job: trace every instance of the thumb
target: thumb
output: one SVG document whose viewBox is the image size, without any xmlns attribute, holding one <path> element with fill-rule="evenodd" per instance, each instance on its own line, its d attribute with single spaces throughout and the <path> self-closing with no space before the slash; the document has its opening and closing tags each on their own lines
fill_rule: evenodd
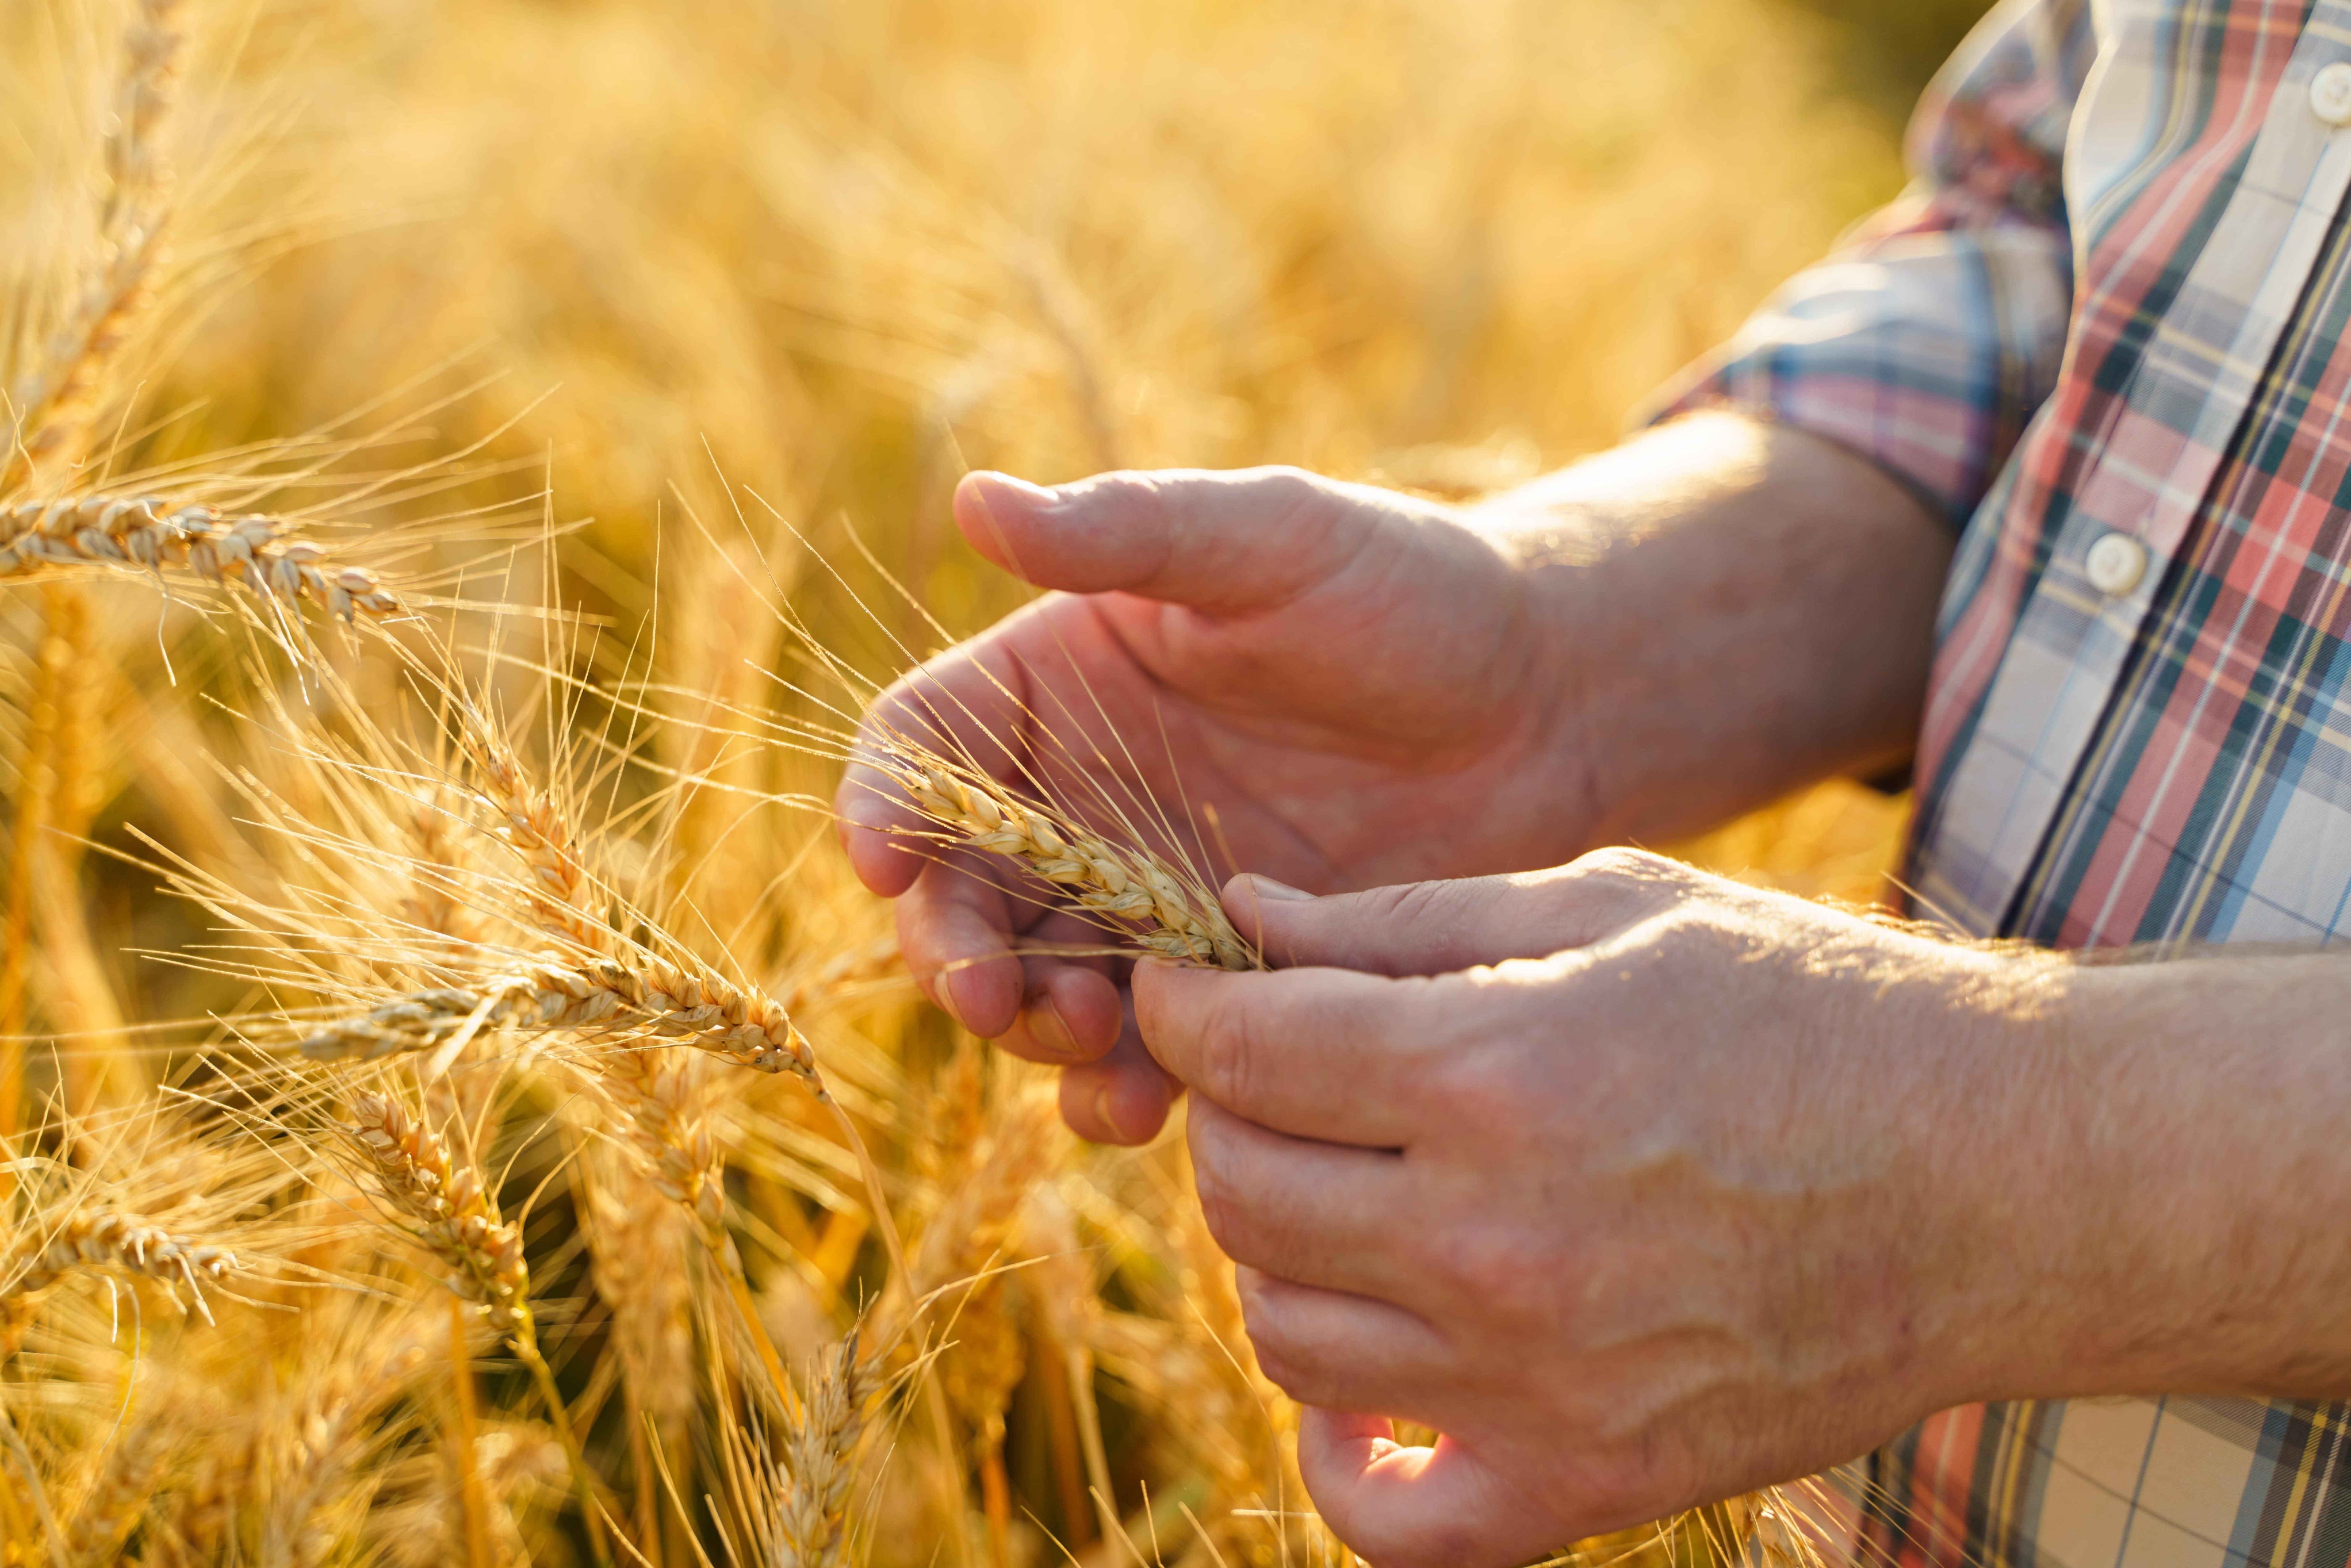
<svg viewBox="0 0 2351 1568">
<path fill-rule="evenodd" d="M 1301 1412 L 1297 1453 L 1303 1482 L 1322 1519 L 1351 1550 L 1375 1568 L 1509 1568 L 1568 1545 L 1559 1524 L 1458 1444 L 1441 1437 L 1434 1448 L 1405 1447 L 1395 1441 L 1388 1419 L 1309 1408 Z"/>
<path fill-rule="evenodd" d="M 954 498 L 956 522 L 973 547 L 998 566 L 1039 586 L 1078 592 L 1120 591 L 1211 611 L 1246 611 L 1285 603 L 1316 585 L 1355 552 L 1365 531 L 1405 521 L 1402 512 L 1370 502 L 1369 496 L 1292 468 L 1229 471 L 1117 472 L 1051 489 L 998 474 L 979 471 L 965 476 Z"/>
<path fill-rule="evenodd" d="M 1521 958 L 1539 958 L 1600 942 L 1666 909 L 1687 892 L 1697 873 L 1671 860 L 1628 850 L 1610 850 L 1552 870 L 1467 879 L 1430 881 L 1317 898 L 1259 874 L 1237 875 L 1222 889 L 1222 903 L 1236 928 L 1276 967 L 1328 967 L 1392 977 L 1433 976 Z"/>
</svg>

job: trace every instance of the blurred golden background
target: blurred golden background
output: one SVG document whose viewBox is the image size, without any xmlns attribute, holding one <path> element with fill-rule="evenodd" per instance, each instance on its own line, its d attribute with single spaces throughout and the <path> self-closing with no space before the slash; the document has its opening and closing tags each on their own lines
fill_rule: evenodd
<svg viewBox="0 0 2351 1568">
<path fill-rule="evenodd" d="M 164 368 L 157 404 L 194 410 L 159 439 L 173 449 L 214 449 L 326 423 L 413 379 L 497 378 L 437 420 L 440 440 L 544 467 L 559 520 L 590 519 L 564 547 L 564 598 L 626 624 L 645 617 L 663 520 L 722 514 L 728 481 L 758 492 L 831 555 L 852 528 L 953 628 L 975 628 L 1019 597 L 954 539 L 944 502 L 964 466 L 996 466 L 1049 482 L 1113 465 L 1289 464 L 1455 494 L 1506 484 L 1609 442 L 1636 402 L 1900 183 L 1899 129 L 1919 88 L 1981 9 L 1975 0 L 1182 0 L 1143 5 L 1089 0 L 478 0 L 444 5 L 371 3 L 261 14 L 225 74 L 266 102 L 272 132 L 238 174 L 238 221 L 270 232 Z M 1891 819 L 1842 791 L 1836 812 L 1814 803 L 1793 851 L 1775 826 L 1703 849 L 1711 861 L 1762 866 L 1809 890 L 1869 893 Z"/>
<path fill-rule="evenodd" d="M 99 463 L 295 518 L 401 580 L 479 603 L 556 604 L 599 635 L 559 644 L 561 679 L 507 695 L 614 885 L 657 886 L 665 909 L 741 911 L 708 930 L 704 956 L 778 990 L 872 946 L 883 919 L 829 858 L 820 821 L 663 792 L 680 775 L 760 792 L 820 787 L 803 758 L 721 759 L 696 722 L 782 700 L 745 671 L 781 654 L 771 596 L 864 674 L 883 677 L 938 636 L 889 582 L 953 634 L 980 628 L 1024 593 L 963 548 L 946 515 L 955 479 L 979 465 L 1055 482 L 1111 466 L 1291 465 L 1455 497 L 1509 486 L 1609 443 L 1639 402 L 1898 186 L 1907 105 L 1982 7 L 1965 0 L 140 0 L 191 28 L 177 106 L 172 267 L 115 370 Z M 752 1316 L 795 1360 L 842 1343 L 891 1266 L 875 1238 L 891 1207 L 947 1279 L 1027 1246 L 1040 1281 L 977 1287 L 967 1332 L 996 1360 L 944 1362 L 943 1440 L 879 1480 L 852 1555 L 868 1563 L 1048 1563 L 1098 1534 L 1084 1485 L 1111 1477 L 1108 1523 L 1196 1503 L 1242 1560 L 1291 1562 L 1289 1526 L 1240 1505 L 1275 1496 L 1284 1426 L 1230 1344 L 1236 1311 L 1184 1182 L 1180 1147 L 1099 1155 L 1056 1143 L 1049 1101 L 887 983 L 850 967 L 858 989 L 818 1046 L 885 1166 L 893 1205 L 879 1206 L 807 1094 L 686 1076 L 725 1219 L 710 1223 Z M 399 678 L 322 637 L 348 686 L 243 662 L 183 604 L 121 578 L 0 593 L 0 749 L 11 819 L 9 1027 L 81 1043 L 37 1090 L 116 1107 L 190 1069 L 149 1028 L 288 1005 L 219 956 L 218 915 L 158 894 L 153 862 L 177 857 L 256 899 L 327 887 L 357 852 L 254 819 L 378 801 L 439 810 L 444 779 L 319 763 L 364 728 L 336 700 L 392 721 Z M 610 1250 L 670 1215 L 645 1173 L 599 1144 L 560 1072 L 491 1060 L 480 1121 L 511 1207 L 538 1200 L 528 1250 L 559 1381 L 647 1556 L 681 1568 L 725 1511 L 665 1512 L 634 1415 L 671 1421 L 688 1494 L 726 1469 L 712 1447 L 739 1412 L 678 1409 L 709 1336 L 678 1295 L 646 1309 Z M 12 388 L 74 313 L 129 3 L 36 0 L 0 9 L 0 227 Z M 1841 783 L 1680 847 L 1703 863 L 1807 894 L 1874 898 L 1893 861 L 1905 805 Z M 0 1383 L 66 1498 L 93 1507 L 132 1383 L 98 1291 L 36 1380 L 19 1357 Z M 337 1563 L 449 1562 L 428 1456 L 455 1442 L 440 1395 L 409 1400 L 329 1508 Z M 502 1536 L 469 1539 L 468 1562 L 578 1562 L 587 1543 L 525 1385 L 460 1323 L 457 1389 L 481 1393 L 516 1477 Z M 187 1349 L 184 1377 L 255 1425 L 316 1423 L 295 1331 L 263 1325 L 264 1354 Z M 596 741 L 564 733 L 586 682 L 664 680 L 645 754 L 600 775 Z M 344 932 L 415 889 L 389 872 L 351 893 Z M 373 821 L 355 831 L 382 872 L 420 852 Z M 343 1000 L 377 977 L 350 963 L 309 994 Z M 630 1312 L 659 1309 L 653 1354 L 626 1349 Z M 495 832 L 449 863 L 487 884 Z M 552 537 L 514 568 L 496 533 Z"/>
</svg>

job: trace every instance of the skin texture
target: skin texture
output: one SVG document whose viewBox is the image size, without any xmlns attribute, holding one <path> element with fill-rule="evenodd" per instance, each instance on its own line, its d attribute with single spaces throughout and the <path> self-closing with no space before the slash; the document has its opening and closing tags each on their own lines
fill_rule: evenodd
<svg viewBox="0 0 2351 1568">
<path fill-rule="evenodd" d="M 1228 912 L 1286 967 L 1247 976 L 1149 964 L 1136 976 L 1135 1004 L 1154 1054 L 1194 1092 L 1187 1134 L 1208 1224 L 1240 1270 L 1248 1330 L 1267 1375 L 1306 1406 L 1300 1464 L 1317 1505 L 1341 1537 L 1380 1568 L 1499 1565 L 1853 1458 L 1934 1411 L 1983 1398 L 2232 1392 L 2322 1399 L 2351 1393 L 2350 1265 L 2328 1237 L 2351 1178 L 2351 1073 L 2330 1022 L 2351 994 L 2340 960 L 2290 956 L 2084 969 L 2044 956 L 1951 946 L 1618 849 L 1547 873 L 1403 886 L 1318 900 L 1244 876 L 1226 889 Z M 1399 1447 L 1390 1416 L 1445 1433 L 1433 1448 Z"/>
<path fill-rule="evenodd" d="M 1112 476 L 1054 492 L 977 475 L 958 493 L 958 520 L 990 558 L 1054 592 L 893 688 L 870 723 L 944 736 L 1009 780 L 1039 775 L 1227 871 L 1226 909 L 1273 966 L 1249 975 L 1038 953 L 1097 934 L 1031 901 L 1001 865 L 913 854 L 891 832 L 914 821 L 872 770 L 852 768 L 838 803 L 859 875 L 898 904 L 903 948 L 929 993 L 975 1030 L 1064 1070 L 1063 1114 L 1087 1137 L 1144 1141 L 1188 1088 L 1188 1134 L 1208 1222 L 1240 1269 L 1249 1333 L 1265 1369 L 1305 1406 L 1300 1459 L 1314 1500 L 1342 1538 L 1379 1568 L 1502 1568 L 1570 1542 L 1850 1458 L 1938 1408 L 1992 1397 L 2171 1393 L 2351 1396 L 2351 1253 L 2333 1232 L 2351 1189 L 2351 1062 L 2338 1048 L 2351 983 L 2339 959 L 2274 955 L 2101 967 L 1943 943 L 1599 844 L 1690 831 L 1810 779 L 1899 759 L 1916 722 L 1949 534 L 1868 465 L 1809 438 L 1720 417 L 1685 422 L 1478 509 L 1449 508 L 1295 474 Z M 1399 1446 L 1392 1417 L 1444 1433 L 1433 1448 Z"/>
<path fill-rule="evenodd" d="M 893 686 L 867 721 L 968 752 L 1008 781 L 1041 775 L 1063 800 L 1114 803 L 1130 822 L 1162 821 L 1213 882 L 1244 868 L 1321 893 L 1554 864 L 1597 844 L 1692 831 L 1824 774 L 1896 761 L 1906 751 L 1923 691 L 1933 603 L 1949 552 L 1949 534 L 1871 465 L 1804 435 L 1716 415 L 1686 422 L 1479 508 L 1450 507 L 1287 471 L 1113 475 L 1051 491 L 978 474 L 958 490 L 956 517 L 974 546 L 1052 593 Z M 1142 1048 L 1119 963 L 1013 951 L 1102 942 L 1096 929 L 1038 906 L 1001 863 L 917 853 L 890 833 L 915 821 L 877 772 L 852 766 L 837 801 L 852 864 L 872 890 L 896 898 L 903 950 L 927 992 L 969 1028 L 1022 1055 L 1064 1067 L 1064 1114 L 1082 1136 L 1134 1144 L 1156 1134 L 1176 1090 Z"/>
</svg>

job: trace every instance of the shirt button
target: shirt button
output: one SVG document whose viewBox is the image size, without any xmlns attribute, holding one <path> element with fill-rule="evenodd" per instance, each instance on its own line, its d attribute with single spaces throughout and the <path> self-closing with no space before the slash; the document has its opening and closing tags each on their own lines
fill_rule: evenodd
<svg viewBox="0 0 2351 1568">
<path fill-rule="evenodd" d="M 2085 562 L 2087 579 L 2099 592 L 2114 598 L 2126 594 L 2139 583 L 2148 562 L 2147 549 L 2137 540 L 2120 532 L 2111 532 L 2099 538 L 2088 550 Z"/>
<path fill-rule="evenodd" d="M 2318 119 L 2330 126 L 2340 127 L 2351 124 L 2351 63 L 2338 61 L 2325 66 L 2316 72 L 2310 84 L 2311 105 Z"/>
</svg>

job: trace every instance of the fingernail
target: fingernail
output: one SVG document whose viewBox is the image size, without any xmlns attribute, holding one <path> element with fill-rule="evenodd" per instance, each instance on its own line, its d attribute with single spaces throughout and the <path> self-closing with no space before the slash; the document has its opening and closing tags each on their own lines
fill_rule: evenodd
<svg viewBox="0 0 2351 1568">
<path fill-rule="evenodd" d="M 1272 878 L 1259 873 L 1249 873 L 1248 879 L 1255 894 L 1260 900 L 1274 902 L 1311 902 L 1314 895 Z"/>
<path fill-rule="evenodd" d="M 1126 1128 L 1119 1125 L 1119 1116 L 1110 1109 L 1110 1103 L 1118 1098 L 1106 1087 L 1093 1091 L 1093 1118 L 1098 1126 L 1107 1126 L 1113 1138 L 1126 1138 Z"/>
<path fill-rule="evenodd" d="M 1081 1054 L 1073 1035 L 1050 995 L 1041 995 L 1027 1009 L 1027 1019 L 1031 1038 L 1047 1051 L 1065 1060 L 1077 1061 Z"/>
<path fill-rule="evenodd" d="M 1059 498 L 1055 491 L 1009 475 L 990 471 L 983 475 L 987 483 L 1011 492 L 1026 499 L 1040 504 L 1051 504 Z"/>
<path fill-rule="evenodd" d="M 956 1018 L 947 991 L 945 973 L 935 969 L 925 972 L 914 969 L 910 965 L 910 974 L 918 989 L 932 1006 L 946 1013 L 960 1026 L 961 1019 Z"/>
<path fill-rule="evenodd" d="M 1095 1115 L 1100 1124 L 1109 1129 L 1114 1139 L 1123 1143 L 1134 1142 L 1133 1136 L 1124 1126 L 1113 1108 L 1116 1097 L 1113 1086 L 1105 1086 L 1096 1091 L 1093 1102 Z"/>
</svg>

